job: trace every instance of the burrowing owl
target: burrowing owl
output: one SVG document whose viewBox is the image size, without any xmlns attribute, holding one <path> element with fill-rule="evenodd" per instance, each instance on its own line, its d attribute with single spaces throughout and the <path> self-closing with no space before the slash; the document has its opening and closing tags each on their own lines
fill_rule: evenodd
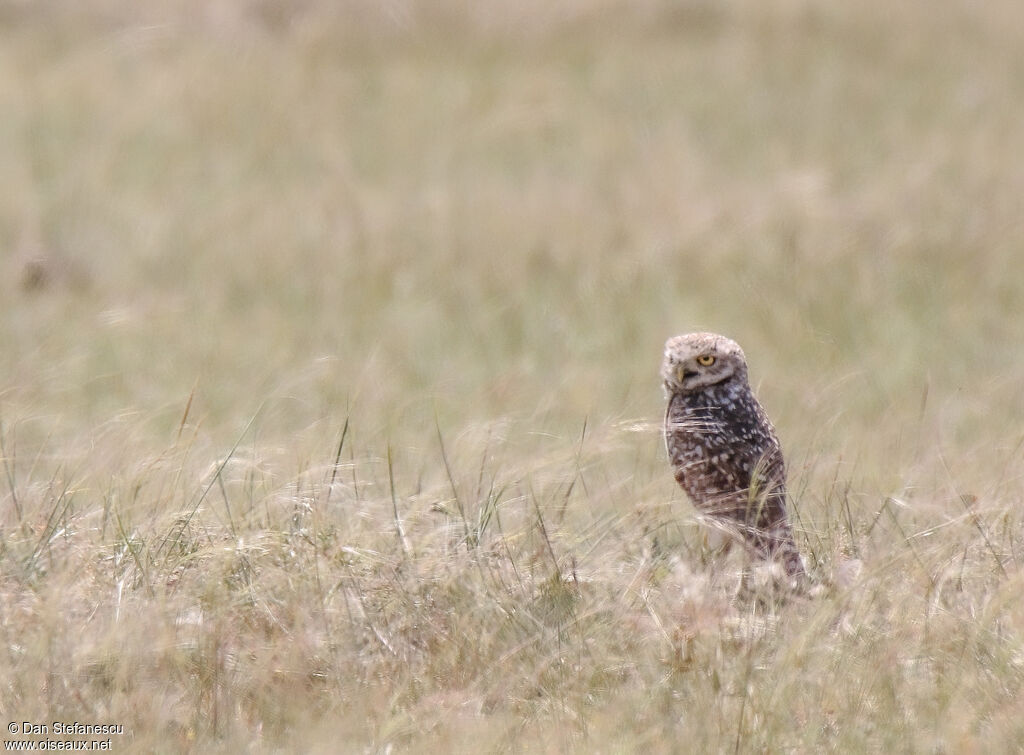
<svg viewBox="0 0 1024 755">
<path fill-rule="evenodd" d="M 736 529 L 761 558 L 780 561 L 790 577 L 803 577 L 804 569 L 786 517 L 786 475 L 782 450 L 775 431 L 749 386 L 746 359 L 739 345 L 724 336 L 708 333 L 694 333 L 673 337 L 666 342 L 661 374 L 668 399 L 664 430 L 667 450 L 676 480 L 702 513 Z"/>
</svg>

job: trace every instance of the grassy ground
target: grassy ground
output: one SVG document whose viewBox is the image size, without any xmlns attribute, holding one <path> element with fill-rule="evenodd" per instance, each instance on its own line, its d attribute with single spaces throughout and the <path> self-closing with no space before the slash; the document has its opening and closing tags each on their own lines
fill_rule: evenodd
<svg viewBox="0 0 1024 755">
<path fill-rule="evenodd" d="M 1010 751 L 1024 741 L 1024 522 L 1024 215 L 1024 13 L 1013 3 L 760 0 L 533 3 L 401 3 L 171 2 L 155 8 L 114 0 L 95 4 L 7 2 L 0 10 L 0 601 L 0 717 L 19 722 L 123 723 L 114 750 L 511 751 Z M 799 545 L 824 588 L 817 598 L 778 604 L 735 595 L 739 560 L 709 550 L 693 511 L 669 475 L 658 431 L 663 402 L 656 374 L 665 337 L 697 328 L 725 332 L 746 347 L 754 381 L 787 449 Z"/>
</svg>

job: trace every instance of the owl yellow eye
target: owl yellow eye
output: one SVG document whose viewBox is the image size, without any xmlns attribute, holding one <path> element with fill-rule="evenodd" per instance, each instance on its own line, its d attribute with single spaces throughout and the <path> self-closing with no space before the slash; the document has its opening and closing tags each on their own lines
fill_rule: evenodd
<svg viewBox="0 0 1024 755">
<path fill-rule="evenodd" d="M 701 355 L 696 358 L 697 363 L 703 366 L 711 366 L 717 359 L 712 355 Z"/>
</svg>

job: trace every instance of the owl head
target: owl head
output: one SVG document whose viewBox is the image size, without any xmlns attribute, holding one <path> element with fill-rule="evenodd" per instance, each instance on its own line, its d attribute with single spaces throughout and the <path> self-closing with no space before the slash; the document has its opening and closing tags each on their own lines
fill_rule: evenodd
<svg viewBox="0 0 1024 755">
<path fill-rule="evenodd" d="M 744 353 L 737 343 L 726 337 L 711 333 L 691 333 L 673 337 L 666 342 L 661 374 L 666 392 L 670 394 L 696 392 L 731 379 L 738 379 L 745 382 L 747 378 L 747 367 Z"/>
</svg>

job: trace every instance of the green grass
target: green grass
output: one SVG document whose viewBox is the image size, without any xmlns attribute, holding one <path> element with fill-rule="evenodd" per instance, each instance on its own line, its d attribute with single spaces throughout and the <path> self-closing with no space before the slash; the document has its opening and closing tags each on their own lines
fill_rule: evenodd
<svg viewBox="0 0 1024 755">
<path fill-rule="evenodd" d="M 77 3 L 11 3 L 0 12 L 0 500 L 0 716 L 15 721 L 125 724 L 114 750 L 567 752 L 1014 751 L 1024 739 L 1019 700 L 1024 689 L 1024 522 L 1024 234 L 1019 203 L 1024 189 L 1024 13 L 1012 2 L 970 3 L 682 2 L 434 3 L 429 11 L 398 3 L 183 2 L 150 8 L 113 0 L 84 11 Z M 824 589 L 786 604 L 736 594 L 740 558 L 715 552 L 669 472 L 658 430 L 663 404 L 657 373 L 665 337 L 698 328 L 724 332 L 745 346 L 754 383 L 786 447 L 799 545 Z"/>
</svg>

